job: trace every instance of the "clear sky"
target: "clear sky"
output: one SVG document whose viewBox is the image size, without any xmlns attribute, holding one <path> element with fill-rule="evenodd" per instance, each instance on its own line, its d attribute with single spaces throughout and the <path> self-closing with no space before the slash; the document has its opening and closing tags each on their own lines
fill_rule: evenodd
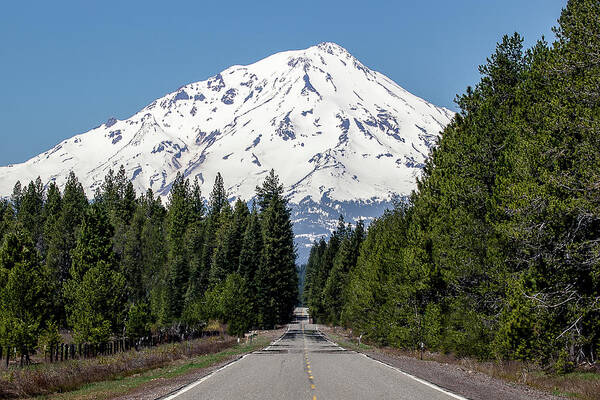
<svg viewBox="0 0 600 400">
<path fill-rule="evenodd" d="M 454 96 L 478 81 L 477 65 L 484 63 L 503 34 L 517 31 L 524 36 L 526 45 L 530 46 L 543 35 L 551 41 L 554 37 L 551 30 L 567 0 L 479 0 L 381 1 L 377 0 L 313 1 L 140 1 L 126 0 L 44 1 L 4 1 L 0 11 L 0 165 L 21 162 L 50 148 L 64 139 L 98 126 L 112 116 L 121 119 L 128 117 L 155 99 L 187 83 L 206 79 L 231 65 L 251 63 L 279 51 L 305 48 L 324 41 L 332 41 L 340 44 L 367 66 L 385 74 L 409 91 L 435 104 L 454 109 Z"/>
</svg>

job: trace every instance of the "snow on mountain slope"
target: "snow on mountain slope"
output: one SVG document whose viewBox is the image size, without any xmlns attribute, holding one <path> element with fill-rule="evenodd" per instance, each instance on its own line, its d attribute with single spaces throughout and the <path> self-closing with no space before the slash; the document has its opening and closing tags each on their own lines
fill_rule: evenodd
<svg viewBox="0 0 600 400">
<path fill-rule="evenodd" d="M 385 76 L 366 67 L 340 46 L 333 43 L 322 43 L 307 49 L 278 53 L 248 66 L 233 66 L 207 80 L 186 85 L 152 103 L 126 120 L 111 119 L 97 128 L 63 141 L 52 149 L 21 164 L 0 167 L 0 194 L 8 195 L 17 179 L 25 182 L 40 176 L 45 183 L 55 180 L 62 187 L 70 170 L 74 171 L 90 196 L 101 183 L 108 170 L 124 165 L 136 189 L 141 192 L 148 188 L 165 197 L 178 171 L 199 180 L 206 195 L 210 190 L 217 172 L 221 172 L 231 196 L 250 200 L 256 186 L 273 167 L 285 185 L 298 225 L 295 229 L 307 240 L 326 231 L 318 232 L 317 225 L 330 226 L 344 208 L 352 209 L 355 216 L 372 217 L 369 212 L 390 201 L 394 195 L 408 194 L 415 186 L 415 179 L 439 133 L 453 116 L 453 112 L 433 105 L 409 93 Z M 303 223 L 316 228 L 304 233 Z"/>
</svg>

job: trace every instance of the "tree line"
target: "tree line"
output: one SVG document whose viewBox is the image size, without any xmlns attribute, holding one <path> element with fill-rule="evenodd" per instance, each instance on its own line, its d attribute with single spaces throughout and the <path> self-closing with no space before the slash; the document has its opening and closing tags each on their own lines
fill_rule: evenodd
<svg viewBox="0 0 600 400">
<path fill-rule="evenodd" d="M 532 360 L 565 372 L 579 363 L 595 363 L 600 355 L 600 2 L 593 0 L 569 0 L 554 29 L 557 39 L 550 45 L 542 39 L 529 49 L 524 49 L 521 35 L 504 36 L 485 64 L 479 67 L 482 80 L 455 99 L 460 111 L 443 132 L 437 146 L 432 150 L 416 189 L 407 202 L 401 202 L 370 225 L 365 236 L 360 225 L 353 231 L 341 223 L 329 241 L 315 242 L 308 261 L 304 297 L 312 316 L 324 322 L 342 324 L 378 343 L 416 349 L 423 345 L 428 349 L 481 358 Z"/>
<path fill-rule="evenodd" d="M 93 200 L 89 200 L 75 174 L 71 172 L 62 192 L 54 181 L 45 188 L 40 178 L 23 187 L 18 181 L 10 198 L 0 201 L 0 346 L 14 348 L 27 359 L 37 346 L 60 340 L 59 331 L 69 329 L 77 343 L 102 343 L 116 337 L 143 337 L 153 332 L 167 331 L 179 334 L 201 330 L 212 320 L 228 324 L 229 334 L 240 335 L 252 328 L 270 328 L 289 320 L 298 299 L 298 282 L 295 263 L 296 256 L 289 208 L 283 194 L 283 188 L 273 169 L 256 191 L 255 200 L 250 208 L 240 198 L 231 206 L 226 193 L 221 175 L 217 174 L 214 186 L 207 202 L 202 196 L 198 180 L 191 181 L 178 174 L 172 185 L 166 206 L 150 190 L 138 197 L 122 166 L 117 173 L 110 171 L 96 191 Z"/>
</svg>

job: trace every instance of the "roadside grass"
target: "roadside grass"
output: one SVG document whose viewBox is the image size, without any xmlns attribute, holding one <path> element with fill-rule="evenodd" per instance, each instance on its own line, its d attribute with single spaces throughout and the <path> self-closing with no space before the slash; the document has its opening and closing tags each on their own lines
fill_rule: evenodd
<svg viewBox="0 0 600 400">
<path fill-rule="evenodd" d="M 236 356 L 257 350 L 266 346 L 272 340 L 265 337 L 259 337 L 254 342 L 246 344 L 236 344 L 232 347 L 213 354 L 201 355 L 191 358 L 183 360 L 179 360 L 166 366 L 128 376 L 124 376 L 114 379 L 87 384 L 76 390 L 65 393 L 42 396 L 35 397 L 37 399 L 54 399 L 63 400 L 86 399 L 107 399 L 126 394 L 151 381 L 159 379 L 164 380 L 170 379 L 182 376 L 195 370 L 206 368 L 224 361 Z"/>
<path fill-rule="evenodd" d="M 369 345 L 362 342 L 359 345 L 358 341 L 353 341 L 349 339 L 345 336 L 341 336 L 333 332 L 327 332 L 327 336 L 340 346 L 347 349 L 357 351 L 371 350 L 373 347 Z"/>
<path fill-rule="evenodd" d="M 512 383 L 524 384 L 533 388 L 559 396 L 587 400 L 600 400 L 600 373 L 593 371 L 577 371 L 565 374 L 558 374 L 549 372 L 534 364 L 517 361 L 481 361 L 471 358 L 463 357 L 459 358 L 451 354 L 434 353 L 426 351 L 423 356 L 423 360 L 456 365 L 466 371 L 477 371 L 492 377 Z M 359 348 L 357 339 L 348 332 L 342 328 L 327 328 L 327 335 L 342 347 L 357 351 L 377 351 L 392 355 L 405 356 L 420 359 L 420 352 L 387 347 L 379 347 L 372 344 L 361 343 Z"/>
<path fill-rule="evenodd" d="M 52 364 L 42 364 L 0 372 L 0 398 L 32 398 L 37 396 L 41 399 L 47 398 L 70 399 L 100 399 L 124 393 L 154 379 L 161 378 L 165 379 L 182 375 L 192 370 L 206 367 L 238 354 L 242 354 L 264 346 L 270 339 L 260 336 L 251 344 L 237 344 L 237 339 L 231 337 L 202 339 L 174 344 L 168 344 L 139 351 L 130 351 L 113 355 L 84 360 L 73 360 Z"/>
</svg>

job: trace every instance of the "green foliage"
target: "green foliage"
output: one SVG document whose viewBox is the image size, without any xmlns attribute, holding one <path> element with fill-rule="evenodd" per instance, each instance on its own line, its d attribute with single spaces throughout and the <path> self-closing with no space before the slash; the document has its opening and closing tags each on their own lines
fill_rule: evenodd
<svg viewBox="0 0 600 400">
<path fill-rule="evenodd" d="M 232 273 L 221 282 L 208 291 L 206 297 L 206 307 L 204 311 L 207 318 L 219 320 L 228 325 L 228 333 L 237 336 L 241 336 L 252 327 L 253 319 L 251 299 L 249 295 L 248 287 L 244 279 L 237 273 Z"/>
<path fill-rule="evenodd" d="M 47 327 L 40 333 L 38 340 L 38 348 L 45 352 L 52 348 L 58 344 L 62 343 L 63 340 L 60 334 L 57 323 L 53 321 L 49 323 Z"/>
<path fill-rule="evenodd" d="M 0 341 L 2 345 L 16 347 L 19 353 L 28 357 L 36 347 L 39 335 L 44 326 L 47 317 L 48 295 L 48 273 L 40 261 L 38 253 L 28 235 L 21 232 L 7 234 L 4 238 L 0 252 Z"/>
<path fill-rule="evenodd" d="M 168 272 L 164 310 L 160 321 L 167 322 L 177 321 L 181 316 L 184 304 L 184 297 L 189 277 L 188 255 L 186 251 L 185 240 L 185 234 L 190 218 L 191 209 L 190 200 L 191 195 L 190 192 L 189 181 L 184 179 L 180 172 L 173 183 L 169 197 L 169 206 L 166 218 L 168 251 L 167 256 Z"/>
<path fill-rule="evenodd" d="M 289 320 L 295 306 L 298 302 L 298 281 L 295 263 L 296 258 L 290 213 L 285 200 L 278 194 L 274 193 L 267 209 L 262 213 L 263 241 L 261 263 L 256 274 L 257 290 L 257 299 L 259 306 L 259 324 L 264 327 L 271 327 Z"/>
<path fill-rule="evenodd" d="M 71 278 L 64 286 L 65 296 L 68 300 L 67 309 L 67 320 L 74 330 L 76 341 L 98 343 L 106 340 L 122 326 L 125 310 L 123 306 L 126 299 L 126 290 L 125 277 L 117 270 L 115 254 L 112 249 L 112 241 L 113 229 L 105 209 L 100 203 L 94 203 L 85 214 L 77 240 L 77 245 L 73 251 L 73 262 L 71 268 Z"/>
<path fill-rule="evenodd" d="M 261 211 L 265 211 L 270 205 L 273 198 L 281 198 L 283 194 L 283 185 L 279 182 L 279 178 L 275 173 L 274 169 L 271 169 L 268 175 L 262 185 L 256 187 L 256 195 L 258 204 Z"/>
<path fill-rule="evenodd" d="M 340 322 L 378 342 L 413 349 L 422 341 L 427 348 L 487 359 L 496 357 L 554 363 L 557 371 L 566 371 L 575 364 L 597 360 L 600 340 L 599 305 L 600 293 L 600 136 L 600 62 L 600 4 L 592 0 L 570 0 L 563 11 L 555 30 L 558 40 L 550 46 L 542 40 L 528 50 L 522 49 L 523 38 L 517 34 L 504 36 L 485 64 L 480 67 L 481 81 L 455 99 L 461 111 L 444 130 L 437 147 L 433 149 L 411 199 L 372 223 L 354 264 L 346 267 L 349 243 L 336 232 L 327 243 L 315 243 L 308 262 L 304 296 L 313 316 L 326 322 Z"/>
<path fill-rule="evenodd" d="M 149 335 L 152 323 L 152 318 L 149 304 L 145 302 L 141 302 L 130 305 L 125 322 L 125 332 L 128 337 L 138 338 Z"/>
<path fill-rule="evenodd" d="M 52 291 L 54 317 L 63 327 L 66 323 L 66 319 L 64 291 L 62 287 L 70 277 L 72 259 L 70 254 L 76 245 L 78 231 L 84 215 L 88 206 L 88 202 L 82 186 L 72 171 L 66 183 L 60 205 L 56 207 L 57 215 L 46 217 L 45 234 L 45 243 L 47 243 L 47 249 L 45 262 L 52 275 L 53 286 Z"/>
<path fill-rule="evenodd" d="M 126 286 L 124 277 L 107 263 L 99 260 L 86 271 L 79 282 L 72 281 L 66 286 L 70 303 L 68 307 L 68 320 L 74 331 L 75 339 L 79 342 L 101 343 L 107 341 L 113 334 L 118 332 L 123 323 L 125 311 L 123 307 L 125 303 Z"/>
<path fill-rule="evenodd" d="M 116 174 L 110 170 L 90 205 L 80 183 L 72 172 L 68 178 L 62 195 L 57 184 L 51 181 L 45 191 L 40 178 L 24 187 L 17 183 L 10 200 L 0 200 L 0 345 L 15 347 L 26 358 L 39 346 L 45 348 L 60 341 L 58 329 L 71 329 L 77 342 L 101 343 L 124 334 L 130 337 L 143 337 L 153 331 L 167 329 L 181 333 L 204 328 L 210 319 L 227 323 L 230 334 L 241 335 L 258 324 L 258 289 L 270 294 L 269 300 L 275 311 L 271 324 L 285 322 L 290 315 L 297 298 L 293 237 L 289 215 L 277 176 L 272 172 L 269 178 L 276 188 L 267 190 L 268 182 L 262 187 L 277 204 L 266 219 L 254 207 L 251 214 L 246 204 L 238 198 L 233 209 L 227 198 L 222 177 L 218 173 L 210 199 L 208 213 L 196 178 L 192 185 L 181 173 L 173 180 L 167 206 L 149 190 L 138 198 L 122 166 Z M 259 286 L 258 273 L 264 260 L 269 260 L 269 268 L 277 268 L 276 281 L 269 279 L 267 267 Z M 264 221 L 268 221 L 266 233 L 270 244 L 266 259 L 263 251 Z"/>
</svg>

